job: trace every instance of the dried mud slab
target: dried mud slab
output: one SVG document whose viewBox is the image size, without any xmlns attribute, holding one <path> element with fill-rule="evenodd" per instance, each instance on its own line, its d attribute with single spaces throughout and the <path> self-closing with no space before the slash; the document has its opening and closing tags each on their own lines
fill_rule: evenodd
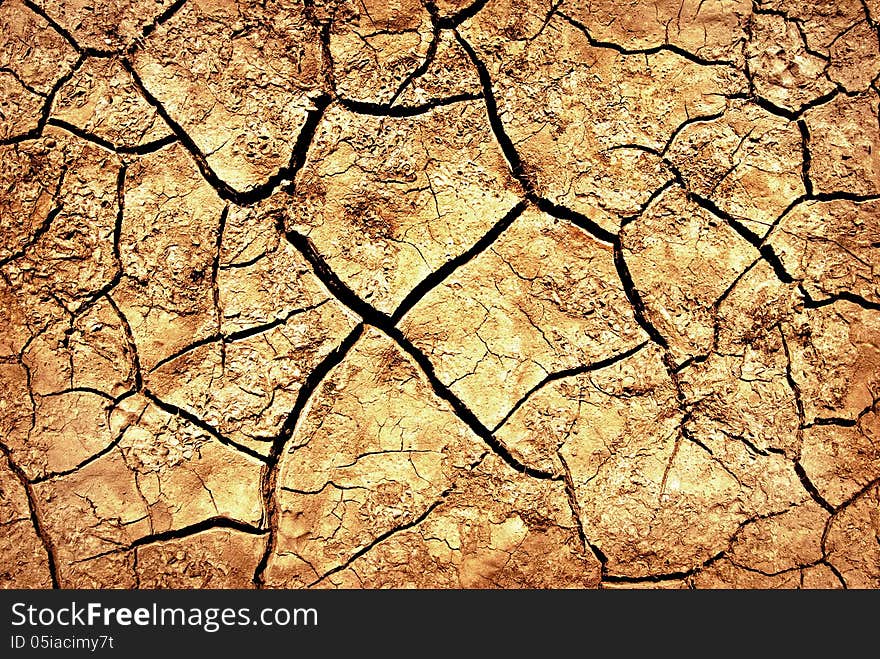
<svg viewBox="0 0 880 659">
<path fill-rule="evenodd" d="M 831 520 L 825 540 L 829 563 L 836 568 L 845 582 L 855 588 L 867 589 L 880 587 L 880 544 L 876 541 L 880 533 L 880 520 L 878 514 L 880 507 L 880 492 L 876 481 L 861 490 L 848 500 L 846 507 Z"/>
<path fill-rule="evenodd" d="M 169 141 L 173 134 L 170 128 L 161 118 L 157 110 L 138 91 L 129 74 L 119 61 L 112 59 L 91 59 L 86 61 L 58 91 L 48 123 L 65 128 L 89 140 L 113 149 L 132 152 L 145 151 Z"/>
<path fill-rule="evenodd" d="M 459 473 L 470 469 L 480 458 L 482 445 L 444 402 L 438 400 L 416 366 L 397 346 L 376 330 L 368 330 L 350 351 L 347 359 L 326 377 L 281 461 L 278 480 L 280 513 L 276 538 L 265 578 L 280 585 L 309 585 L 341 567 L 381 537 L 424 516 L 456 483 Z"/>
<path fill-rule="evenodd" d="M 797 205 L 781 218 L 768 240 L 791 275 L 802 283 L 804 289 L 813 300 L 825 301 L 843 296 L 864 300 L 868 304 L 880 304 L 880 274 L 876 261 L 878 246 L 876 238 L 880 229 L 880 200 L 858 202 L 845 199 L 838 199 L 821 202 L 809 201 Z"/>
<path fill-rule="evenodd" d="M 34 487 L 37 504 L 48 508 L 45 518 L 48 531 L 59 539 L 58 557 L 61 564 L 59 579 L 64 586 L 79 587 L 75 570 L 67 580 L 66 567 L 126 551 L 159 539 L 185 535 L 189 528 L 201 529 L 212 524 L 244 527 L 255 531 L 262 517 L 262 504 L 256 485 L 248 493 L 236 480 L 249 474 L 249 481 L 256 483 L 262 463 L 226 445 L 197 426 L 166 412 L 142 396 L 124 398 L 109 419 L 115 437 L 108 445 L 73 469 L 43 476 Z"/>
<path fill-rule="evenodd" d="M 806 498 L 791 464 L 778 455 L 757 455 L 730 436 L 687 418 L 677 409 L 675 388 L 657 350 L 647 348 L 608 367 L 556 381 L 533 396 L 511 418 L 502 433 L 512 446 L 555 462 L 570 480 L 586 534 L 603 560 L 607 578 L 630 580 L 653 575 L 693 572 L 726 550 L 728 541 L 748 519 L 775 513 Z M 613 508 L 606 507 L 606 501 L 616 501 Z"/>
<path fill-rule="evenodd" d="M 0 574 L 0 588 L 50 588 L 53 584 L 52 565 L 47 559 L 47 548 L 44 544 L 34 523 L 36 518 L 31 507 L 32 502 L 26 479 L 21 472 L 13 467 L 8 454 L 5 454 L 4 459 L 0 466 L 0 491 L 3 495 L 0 510 L 0 524 L 5 528 L 0 543 L 4 558 L 4 566 Z"/>
<path fill-rule="evenodd" d="M 132 46 L 140 39 L 148 35 L 161 23 L 178 11 L 183 2 L 167 0 L 123 0 L 119 2 L 94 4 L 80 0 L 41 0 L 29 6 L 56 25 L 56 29 L 81 48 L 100 54 L 124 51 Z"/>
<path fill-rule="evenodd" d="M 33 12 L 23 2 L 9 1 L 0 6 L 0 107 L 0 144 L 13 143 L 24 138 L 37 136 L 45 123 L 45 113 L 58 89 L 82 62 L 77 52 L 67 40 L 42 16 Z"/>
<path fill-rule="evenodd" d="M 847 501 L 861 489 L 880 477 L 880 452 L 877 445 L 877 437 L 880 432 L 880 422 L 875 411 L 868 411 L 855 420 L 820 421 L 804 430 L 803 446 L 800 460 L 805 472 L 815 484 L 818 491 L 831 505 L 838 506 Z"/>
<path fill-rule="evenodd" d="M 834 91 L 836 85 L 825 75 L 829 62 L 828 55 L 810 49 L 802 22 L 789 19 L 783 13 L 757 13 L 752 19 L 751 38 L 744 49 L 756 93 L 761 97 L 792 112 L 797 112 Z"/>
<path fill-rule="evenodd" d="M 879 588 L 880 584 L 880 238 L 880 5 L 875 1 L 417 0 L 172 0 L 87 3 L 77 0 L 7 0 L 0 4 L 0 564 L 1 588 Z"/>
<path fill-rule="evenodd" d="M 672 177 L 658 154 L 685 121 L 695 116 L 714 114 L 724 109 L 727 96 L 744 90 L 745 80 L 741 73 L 726 64 L 701 65 L 677 49 L 633 49 L 603 42 L 592 35 L 590 28 L 547 3 L 545 7 L 512 3 L 493 3 L 463 26 L 462 34 L 473 43 L 474 57 L 480 56 L 484 80 L 493 82 L 487 93 L 493 94 L 500 122 L 519 154 L 521 174 L 535 192 L 549 200 L 590 216 L 603 228 L 615 232 L 623 218 L 636 214 L 653 192 Z M 532 111 L 523 114 L 515 109 L 530 105 L 533 98 L 543 99 Z M 591 14 L 591 25 L 599 21 Z"/>
<path fill-rule="evenodd" d="M 690 192 L 708 200 L 723 213 L 731 216 L 762 238 L 776 219 L 795 201 L 805 194 L 802 145 L 803 137 L 795 122 L 781 118 L 754 105 L 735 103 L 720 116 L 692 122 L 680 130 L 666 150 L 666 158 L 676 169 Z"/>
<path fill-rule="evenodd" d="M 171 19 L 156 28 L 127 66 L 146 100 L 157 109 L 200 157 L 215 176 L 233 190 L 246 191 L 266 183 L 291 161 L 295 139 L 326 88 L 321 65 L 321 47 L 316 28 L 309 22 L 300 3 L 219 2 L 206 0 L 185 3 Z"/>
<path fill-rule="evenodd" d="M 792 362 L 791 375 L 801 394 L 806 421 L 813 422 L 821 418 L 841 418 L 853 420 L 877 403 L 880 380 L 880 348 L 876 340 L 880 322 L 880 311 L 865 309 L 850 302 L 843 301 L 809 310 L 795 319 L 786 330 Z"/>
<path fill-rule="evenodd" d="M 634 348 L 648 338 L 637 322 L 617 276 L 611 248 L 596 241 L 571 224 L 529 208 L 488 248 L 423 298 L 404 318 L 401 326 L 406 334 L 431 360 L 441 381 L 460 397 L 489 427 L 497 425 L 521 397 L 550 374 L 600 361 Z"/>
<path fill-rule="evenodd" d="M 494 457 L 487 457 L 431 508 L 429 513 L 407 528 L 382 538 L 368 553 L 348 562 L 345 568 L 325 578 L 319 585 L 327 587 L 408 588 L 550 588 L 555 587 L 594 588 L 601 578 L 600 562 L 586 551 L 578 536 L 577 521 L 572 518 L 563 485 L 558 482 L 535 481 L 517 473 Z"/>
<path fill-rule="evenodd" d="M 265 532 L 244 527 L 221 527 L 189 530 L 181 537 L 150 536 L 130 549 L 111 553 L 70 565 L 65 575 L 80 587 L 99 587 L 161 589 L 242 589 L 253 588 L 253 572 L 265 546 Z"/>
<path fill-rule="evenodd" d="M 233 211 L 224 219 L 213 269 L 217 323 L 213 332 L 186 344 L 153 365 L 143 377 L 149 390 L 166 402 L 190 412 L 226 436 L 265 454 L 289 413 L 306 378 L 352 329 L 355 323 L 325 291 L 310 270 L 307 262 L 275 230 L 271 213 L 263 216 L 244 211 Z"/>
<path fill-rule="evenodd" d="M 666 190 L 636 219 L 625 226 L 621 232 L 622 257 L 644 305 L 645 311 L 653 326 L 668 343 L 672 355 L 677 362 L 708 352 L 712 345 L 715 305 L 758 255 L 755 249 L 722 219 L 690 199 L 682 188 L 674 186 Z"/>
<path fill-rule="evenodd" d="M 633 2 L 629 0 L 601 0 L 587 3 L 567 1 L 560 3 L 561 11 L 585 24 L 589 24 L 591 33 L 597 39 L 629 50 L 673 47 L 693 56 L 706 60 L 735 61 L 748 34 L 748 21 L 752 13 L 751 3 L 742 0 L 732 1 L 711 0 L 703 2 L 696 0 L 673 1 L 665 0 L 654 3 Z"/>
<path fill-rule="evenodd" d="M 328 51 L 333 63 L 333 77 L 336 91 L 343 97 L 350 100 L 380 104 L 390 104 L 427 60 L 429 52 L 436 47 L 433 43 L 434 32 L 430 14 L 419 0 L 407 0 L 391 3 L 372 0 L 364 2 L 330 2 L 323 12 L 318 8 L 312 10 L 314 20 L 326 26 Z"/>
<path fill-rule="evenodd" d="M 829 103 L 816 107 L 805 114 L 805 123 L 809 132 L 811 157 L 810 168 L 810 177 L 817 192 L 832 195 L 839 193 L 857 196 L 877 196 L 880 186 L 880 118 L 878 93 L 851 96 L 839 96 Z"/>
<path fill-rule="evenodd" d="M 3 172 L 10 188 L 1 201 L 3 213 L 0 219 L 0 230 L 6 238 L 0 259 L 7 285 L 19 291 L 25 305 L 41 299 L 51 299 L 69 310 L 77 309 L 88 302 L 115 275 L 114 250 L 114 230 L 118 213 L 117 180 L 121 164 L 116 155 L 49 127 L 44 138 L 3 147 L 7 152 L 9 167 Z"/>
<path fill-rule="evenodd" d="M 477 102 L 461 102 L 431 109 L 411 117 L 360 116 L 340 108 L 329 109 L 317 130 L 308 159 L 297 178 L 295 195 L 278 201 L 286 208 L 285 228 L 306 236 L 329 266 L 359 297 L 386 313 L 392 313 L 420 282 L 447 262 L 469 249 L 518 202 L 519 187 L 509 173 L 502 153 L 494 139 L 482 105 Z"/>
</svg>

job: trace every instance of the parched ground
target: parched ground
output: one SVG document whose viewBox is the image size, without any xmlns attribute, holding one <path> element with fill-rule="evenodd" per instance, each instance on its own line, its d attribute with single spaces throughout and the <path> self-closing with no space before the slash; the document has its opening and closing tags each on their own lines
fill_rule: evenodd
<svg viewBox="0 0 880 659">
<path fill-rule="evenodd" d="M 880 584 L 880 4 L 877 0 L 477 0 L 325 0 L 0 0 L 0 585 L 7 587 L 589 587 L 878 588 Z"/>
</svg>

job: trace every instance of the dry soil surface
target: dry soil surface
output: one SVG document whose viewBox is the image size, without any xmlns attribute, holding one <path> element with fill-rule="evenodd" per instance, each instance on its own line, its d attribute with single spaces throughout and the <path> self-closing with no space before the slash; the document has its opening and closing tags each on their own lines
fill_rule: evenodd
<svg viewBox="0 0 880 659">
<path fill-rule="evenodd" d="M 880 0 L 438 0 L 112 0 L 0 0 L 0 585 L 7 587 L 469 587 L 878 588 L 880 582 Z"/>
</svg>

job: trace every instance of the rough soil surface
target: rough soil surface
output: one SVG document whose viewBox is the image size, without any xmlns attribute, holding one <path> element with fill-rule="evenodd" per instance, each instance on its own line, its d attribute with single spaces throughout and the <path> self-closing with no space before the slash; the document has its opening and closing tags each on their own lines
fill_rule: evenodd
<svg viewBox="0 0 880 659">
<path fill-rule="evenodd" d="M 21 588 L 468 587 L 879 588 L 880 565 L 880 4 L 875 0 L 580 0 L 173 0 L 0 0 L 0 586 Z"/>
</svg>

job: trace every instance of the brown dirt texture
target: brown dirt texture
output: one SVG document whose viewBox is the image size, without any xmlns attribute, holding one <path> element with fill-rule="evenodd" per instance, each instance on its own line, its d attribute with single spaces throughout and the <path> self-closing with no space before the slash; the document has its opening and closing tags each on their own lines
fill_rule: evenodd
<svg viewBox="0 0 880 659">
<path fill-rule="evenodd" d="M 880 4 L 877 0 L 122 0 L 0 0 L 0 587 L 20 588 L 879 588 L 880 574 Z"/>
</svg>

